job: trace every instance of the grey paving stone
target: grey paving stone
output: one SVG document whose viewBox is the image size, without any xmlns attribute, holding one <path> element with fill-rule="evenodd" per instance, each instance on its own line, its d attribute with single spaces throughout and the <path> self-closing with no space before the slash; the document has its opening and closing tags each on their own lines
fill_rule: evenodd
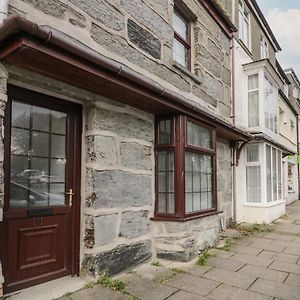
<svg viewBox="0 0 300 300">
<path fill-rule="evenodd" d="M 271 251 L 267 250 L 264 250 L 258 254 L 257 257 L 270 259 L 274 259 L 275 256 L 278 255 L 278 252 Z"/>
<path fill-rule="evenodd" d="M 283 252 L 286 253 L 295 255 L 299 255 L 300 253 L 300 245 L 298 246 L 287 246 Z"/>
<path fill-rule="evenodd" d="M 203 300 L 207 300 L 208 298 L 197 295 L 183 291 L 179 291 L 177 292 L 168 298 L 166 299 L 171 300 Z"/>
<path fill-rule="evenodd" d="M 300 237 L 294 237 L 292 241 L 295 243 L 296 243 L 300 244 Z"/>
<path fill-rule="evenodd" d="M 245 265 L 243 264 L 245 263 L 238 261 L 232 260 L 227 258 L 215 257 L 209 257 L 208 261 L 208 265 L 210 266 L 228 270 L 232 271 L 236 271 Z"/>
<path fill-rule="evenodd" d="M 292 236 L 280 234 L 273 232 L 269 233 L 266 233 L 263 237 L 263 238 L 268 239 L 284 241 L 291 241 L 295 238 Z"/>
<path fill-rule="evenodd" d="M 233 245 L 232 250 L 238 253 L 240 253 L 252 255 L 256 256 L 257 255 L 264 250 L 262 249 L 264 248 L 259 248 L 259 249 L 252 247 L 250 243 L 250 246 Z"/>
<path fill-rule="evenodd" d="M 270 269 L 282 271 L 290 273 L 299 274 L 300 276 L 300 265 L 287 263 L 286 262 L 278 261 L 274 261 L 269 267 Z"/>
<path fill-rule="evenodd" d="M 300 256 L 284 253 L 280 253 L 276 254 L 273 258 L 276 260 L 290 263 L 294 263 L 296 264 L 299 260 Z"/>
<path fill-rule="evenodd" d="M 84 289 L 71 295 L 72 300 L 83 300 L 81 299 L 88 300 L 93 300 L 97 299 L 102 300 L 127 300 L 128 296 L 116 291 L 106 288 L 99 286 L 89 289 Z"/>
<path fill-rule="evenodd" d="M 249 265 L 247 265 L 238 271 L 238 273 L 241 273 L 254 276 L 256 277 L 279 282 L 284 282 L 284 281 L 287 277 L 288 273 L 280 271 L 272 270 L 265 268 L 257 266 Z"/>
<path fill-rule="evenodd" d="M 164 299 L 168 297 L 177 291 L 177 289 L 166 285 L 160 284 L 157 283 L 148 279 L 142 278 L 133 275 L 129 275 L 122 279 L 126 284 L 126 290 L 133 295 L 141 299 L 146 300 L 151 300 L 155 299 L 160 300 Z"/>
<path fill-rule="evenodd" d="M 300 275 L 294 274 L 290 274 L 285 282 L 285 284 L 288 284 L 300 287 Z"/>
<path fill-rule="evenodd" d="M 268 267 L 273 261 L 273 259 L 267 258 L 263 258 L 261 257 L 244 254 L 239 254 L 239 253 L 235 255 L 231 258 L 231 259 L 249 264 L 265 267 Z"/>
<path fill-rule="evenodd" d="M 269 297 L 255 292 L 251 292 L 247 290 L 240 289 L 235 287 L 223 284 L 220 286 L 211 293 L 208 297 L 215 300 L 243 300 L 241 299 L 248 300 L 272 300 L 272 297 Z"/>
<path fill-rule="evenodd" d="M 245 289 L 249 288 L 250 285 L 255 281 L 257 277 L 243 274 L 222 269 L 218 268 L 215 268 L 210 271 L 204 274 L 203 277 L 219 282 L 231 285 L 237 287 Z"/>
<path fill-rule="evenodd" d="M 249 248 L 251 247 L 255 248 L 262 249 L 275 252 L 282 252 L 286 247 L 287 246 L 277 245 L 273 243 L 274 241 L 272 240 L 264 239 L 264 241 L 256 241 L 252 242 L 249 246 Z M 268 242 L 265 242 L 266 241 Z"/>
<path fill-rule="evenodd" d="M 237 240 L 234 242 L 235 244 L 242 245 L 246 246 L 252 243 L 252 239 L 251 241 L 249 238 L 242 238 L 244 239 Z"/>
<path fill-rule="evenodd" d="M 237 253 L 232 251 L 227 251 L 216 249 L 212 249 L 208 252 L 212 255 L 219 257 L 227 258 L 231 257 Z"/>
<path fill-rule="evenodd" d="M 281 283 L 262 279 L 258 279 L 250 288 L 249 290 L 264 294 L 270 296 L 275 297 L 286 300 L 298 300 L 300 296 L 300 287 L 298 287 Z"/>
<path fill-rule="evenodd" d="M 201 276 L 205 273 L 212 269 L 214 267 L 208 266 L 202 266 L 194 265 L 193 267 L 186 269 L 185 268 L 186 273 L 193 274 L 191 275 L 197 276 Z"/>
<path fill-rule="evenodd" d="M 189 292 L 202 296 L 206 296 L 208 294 L 213 290 L 220 284 L 218 283 L 204 278 L 200 278 L 189 274 L 180 274 L 175 277 L 167 282 L 168 285 Z"/>
</svg>

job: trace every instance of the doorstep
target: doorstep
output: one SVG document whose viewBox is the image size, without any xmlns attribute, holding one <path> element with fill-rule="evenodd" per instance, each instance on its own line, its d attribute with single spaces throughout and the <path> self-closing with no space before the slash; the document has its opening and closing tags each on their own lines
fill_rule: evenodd
<svg viewBox="0 0 300 300">
<path fill-rule="evenodd" d="M 84 273 L 79 277 L 72 277 L 70 276 L 61 278 L 41 284 L 28 288 L 9 294 L 4 296 L 4 299 L 13 300 L 50 300 L 55 299 L 61 297 L 66 294 L 75 292 L 83 288 L 90 281 L 94 280 L 94 278 Z"/>
</svg>

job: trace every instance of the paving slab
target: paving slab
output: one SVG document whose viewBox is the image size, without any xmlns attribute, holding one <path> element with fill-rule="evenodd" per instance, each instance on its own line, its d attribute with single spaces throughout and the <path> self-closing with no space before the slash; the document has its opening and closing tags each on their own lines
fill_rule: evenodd
<svg viewBox="0 0 300 300">
<path fill-rule="evenodd" d="M 200 278 L 189 274 L 180 274 L 175 277 L 167 282 L 168 285 L 173 287 L 179 289 L 196 294 L 201 296 L 205 296 L 215 289 L 220 283 L 210 280 L 204 278 Z"/>
<path fill-rule="evenodd" d="M 276 233 L 274 232 L 270 232 L 272 233 L 267 233 L 263 235 L 263 238 L 268 239 L 270 239 L 280 241 L 293 241 L 294 237 L 294 236 L 285 235 Z"/>
<path fill-rule="evenodd" d="M 241 268 L 245 265 L 243 262 L 232 260 L 227 258 L 217 257 L 209 257 L 207 264 L 210 266 L 219 268 L 231 271 L 236 271 Z"/>
<path fill-rule="evenodd" d="M 283 252 L 286 253 L 296 255 L 300 255 L 300 245 L 298 246 L 287 246 Z"/>
<path fill-rule="evenodd" d="M 210 271 L 204 274 L 203 277 L 212 280 L 230 285 L 240 288 L 245 289 L 249 288 L 249 287 L 257 278 L 257 277 L 240 273 L 229 271 L 224 269 L 216 268 L 215 268 Z"/>
<path fill-rule="evenodd" d="M 300 297 L 300 287 L 289 285 L 282 283 L 271 281 L 263 279 L 258 279 L 250 288 L 249 290 L 252 291 L 256 292 L 269 296 L 275 297 L 286 300 L 298 300 Z"/>
<path fill-rule="evenodd" d="M 274 252 L 279 252 L 279 253 L 283 251 L 286 247 L 286 246 L 274 244 L 274 241 L 272 240 L 264 239 L 264 241 L 256 241 L 252 242 L 249 246 L 249 248 L 256 248 L 262 250 L 266 250 Z M 267 244 L 265 241 L 268 241 Z"/>
<path fill-rule="evenodd" d="M 208 298 L 193 294 L 188 292 L 183 291 L 179 291 L 169 297 L 168 300 L 200 300 L 208 300 Z M 155 300 L 154 298 L 153 300 Z"/>
<path fill-rule="evenodd" d="M 294 274 L 290 274 L 285 282 L 285 284 L 288 284 L 300 287 L 300 275 Z"/>
<path fill-rule="evenodd" d="M 144 300 L 154 300 L 152 299 L 162 300 L 177 292 L 178 289 L 165 285 L 157 283 L 151 280 L 143 278 L 133 275 L 128 275 L 122 279 L 125 282 L 127 291 L 134 296 Z"/>
<path fill-rule="evenodd" d="M 289 263 L 293 263 L 295 264 L 299 261 L 300 257 L 300 256 L 296 255 L 289 254 L 285 253 L 280 253 L 276 254 L 273 258 L 275 260 Z"/>
<path fill-rule="evenodd" d="M 208 266 L 201 266 L 195 265 L 191 268 L 185 269 L 186 273 L 196 276 L 201 276 L 213 268 L 214 267 Z"/>
<path fill-rule="evenodd" d="M 300 275 L 300 265 L 287 263 L 286 262 L 278 261 L 274 261 L 269 267 L 270 269 L 292 273 Z"/>
<path fill-rule="evenodd" d="M 272 300 L 272 297 L 271 297 L 254 292 L 253 292 L 228 285 L 222 284 L 210 294 L 207 296 L 211 299 L 218 300 L 243 300 L 241 299 L 248 300 Z"/>
<path fill-rule="evenodd" d="M 237 253 L 231 250 L 230 251 L 226 251 L 218 249 L 211 249 L 210 251 L 209 249 L 209 254 L 213 255 L 218 257 L 229 258 L 236 254 Z"/>
<path fill-rule="evenodd" d="M 252 244 L 251 242 L 250 246 L 234 245 L 232 248 L 232 250 L 238 253 L 240 253 L 252 255 L 256 256 L 261 252 L 263 251 L 263 248 L 255 248 L 251 246 Z"/>
<path fill-rule="evenodd" d="M 123 294 L 119 292 L 106 288 L 99 286 L 96 287 L 88 289 L 84 289 L 71 295 L 71 299 L 74 300 L 83 300 L 81 299 L 88 300 L 93 300 L 97 299 L 102 300 L 128 300 L 128 295 Z"/>
<path fill-rule="evenodd" d="M 244 254 L 237 253 L 239 254 L 234 255 L 231 259 L 237 261 L 243 262 L 249 264 L 265 267 L 268 267 L 273 261 L 273 259 L 269 258 L 264 258 L 256 256 Z"/>
<path fill-rule="evenodd" d="M 279 282 L 284 282 L 288 275 L 288 273 L 280 271 L 272 270 L 265 268 L 257 266 L 250 265 L 246 265 L 237 272 L 240 273 L 241 273 L 254 276 L 256 277 Z"/>
<path fill-rule="evenodd" d="M 264 250 L 260 252 L 257 256 L 257 257 L 270 259 L 274 259 L 275 256 L 278 255 L 278 252 L 275 252 L 267 250 Z"/>
</svg>

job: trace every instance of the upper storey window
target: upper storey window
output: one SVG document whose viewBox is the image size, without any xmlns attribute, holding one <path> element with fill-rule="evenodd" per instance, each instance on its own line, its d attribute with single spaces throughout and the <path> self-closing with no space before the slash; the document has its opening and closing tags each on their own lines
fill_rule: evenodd
<svg viewBox="0 0 300 300">
<path fill-rule="evenodd" d="M 240 0 L 239 3 L 239 37 L 248 48 L 250 47 L 250 13 L 248 9 L 245 5 L 243 1 Z"/>
<path fill-rule="evenodd" d="M 265 59 L 268 58 L 268 45 L 267 40 L 263 37 L 261 37 L 260 43 L 261 55 L 261 59 Z"/>
<path fill-rule="evenodd" d="M 175 7 L 174 11 L 173 20 L 174 35 L 173 52 L 173 59 L 178 63 L 184 67 L 188 69 L 190 69 L 190 52 L 191 48 L 190 37 L 190 23 L 189 21 L 179 9 Z"/>
</svg>

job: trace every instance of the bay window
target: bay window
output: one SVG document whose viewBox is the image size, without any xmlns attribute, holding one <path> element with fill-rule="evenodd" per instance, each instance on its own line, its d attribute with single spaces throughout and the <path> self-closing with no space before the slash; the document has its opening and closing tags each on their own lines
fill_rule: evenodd
<svg viewBox="0 0 300 300">
<path fill-rule="evenodd" d="M 265 127 L 277 134 L 278 109 L 278 94 L 276 89 L 272 83 L 266 75 L 264 75 L 264 101 Z"/>
<path fill-rule="evenodd" d="M 255 127 L 259 126 L 259 78 L 258 74 L 253 74 L 255 75 L 250 75 L 248 78 L 248 126 L 251 127 Z"/>
<path fill-rule="evenodd" d="M 246 176 L 247 198 L 247 203 L 258 203 L 263 204 L 270 203 L 275 201 L 282 200 L 282 173 L 281 169 L 282 159 L 282 152 L 278 149 L 268 144 L 260 143 L 255 144 L 249 144 L 246 148 Z"/>
<path fill-rule="evenodd" d="M 158 117 L 156 123 L 156 195 L 155 218 L 162 218 L 183 220 L 216 212 L 216 180 L 215 182 L 216 170 L 215 130 L 211 127 L 189 118 L 185 116 L 175 116 L 173 117 Z"/>
</svg>

